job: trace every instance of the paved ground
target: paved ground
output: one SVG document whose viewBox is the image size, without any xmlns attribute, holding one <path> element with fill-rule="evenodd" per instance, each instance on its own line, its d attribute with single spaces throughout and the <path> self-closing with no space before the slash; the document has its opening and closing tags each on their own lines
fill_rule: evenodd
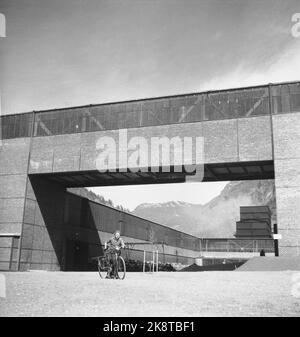
<svg viewBox="0 0 300 337">
<path fill-rule="evenodd" d="M 4 273 L 6 280 L 6 298 L 0 298 L 0 316 L 177 316 L 300 316 L 300 277 L 299 273 L 289 271 L 281 272 L 247 272 L 225 271 L 219 272 L 160 273 L 156 274 L 128 273 L 125 280 L 101 280 L 97 273 L 30 272 L 16 273 Z"/>
</svg>

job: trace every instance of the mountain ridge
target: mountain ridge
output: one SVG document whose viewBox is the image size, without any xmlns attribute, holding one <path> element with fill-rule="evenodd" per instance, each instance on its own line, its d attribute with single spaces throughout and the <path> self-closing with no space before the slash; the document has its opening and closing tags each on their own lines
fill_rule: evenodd
<svg viewBox="0 0 300 337">
<path fill-rule="evenodd" d="M 233 237 L 236 225 L 235 222 L 239 220 L 239 210 L 240 206 L 245 206 L 268 205 L 271 210 L 273 223 L 276 221 L 276 210 L 275 189 L 273 180 L 262 180 L 260 181 L 241 181 L 231 182 L 226 185 L 220 194 L 205 204 L 195 204 L 178 201 L 173 201 L 162 203 L 145 203 L 141 204 L 134 209 L 132 213 L 141 217 L 184 232 L 201 237 Z"/>
<path fill-rule="evenodd" d="M 273 180 L 259 180 L 257 181 L 237 181 L 229 182 L 223 189 L 220 194 L 204 204 L 197 204 L 180 201 L 170 201 L 162 203 L 143 203 L 139 205 L 132 211 L 129 210 L 120 205 L 115 205 L 112 201 L 84 188 L 77 188 L 67 189 L 71 192 L 79 195 L 88 199 L 149 220 L 154 222 L 198 237 L 234 237 L 237 222 L 240 216 L 239 211 L 241 206 L 246 206 L 269 205 L 272 216 L 272 223 L 276 222 L 276 207 L 275 188 Z M 199 185 L 199 192 L 201 192 L 201 185 Z"/>
</svg>

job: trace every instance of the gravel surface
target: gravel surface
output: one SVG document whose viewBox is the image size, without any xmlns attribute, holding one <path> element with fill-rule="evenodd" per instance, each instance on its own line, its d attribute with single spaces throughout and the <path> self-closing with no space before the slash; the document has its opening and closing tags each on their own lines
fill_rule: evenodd
<svg viewBox="0 0 300 337">
<path fill-rule="evenodd" d="M 240 271 L 279 271 L 292 270 L 296 271 L 296 270 L 300 271 L 300 260 L 299 256 L 293 257 L 270 257 L 264 256 L 266 257 L 255 257 L 250 259 L 240 267 L 237 269 Z"/>
<path fill-rule="evenodd" d="M 6 280 L 6 298 L 0 298 L 0 316 L 300 316 L 300 286 L 297 287 L 295 282 L 300 282 L 299 272 L 284 271 L 260 272 L 216 271 L 218 272 L 191 272 L 187 273 L 169 272 L 162 272 L 155 274 L 127 273 L 125 280 L 101 280 L 96 272 L 42 272 L 4 273 Z"/>
</svg>

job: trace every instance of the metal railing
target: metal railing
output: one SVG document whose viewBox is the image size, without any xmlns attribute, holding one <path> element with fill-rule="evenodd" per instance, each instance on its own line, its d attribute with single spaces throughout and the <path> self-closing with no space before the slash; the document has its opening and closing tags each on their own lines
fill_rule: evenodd
<svg viewBox="0 0 300 337">
<path fill-rule="evenodd" d="M 274 239 L 201 239 L 201 246 L 200 250 L 203 252 L 259 252 L 263 249 L 267 253 L 274 253 Z"/>
</svg>

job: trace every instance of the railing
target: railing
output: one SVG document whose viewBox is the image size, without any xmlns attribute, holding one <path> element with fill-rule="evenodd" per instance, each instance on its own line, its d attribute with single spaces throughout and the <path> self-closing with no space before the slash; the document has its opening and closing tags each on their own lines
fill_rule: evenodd
<svg viewBox="0 0 300 337">
<path fill-rule="evenodd" d="M 53 110 L 31 113 L 2 116 L 0 120 L 0 138 L 4 139 L 31 136 L 31 124 L 34 117 L 33 136 L 46 136 L 62 134 L 67 134 L 127 128 L 133 128 L 193 122 L 249 117 L 253 116 L 270 115 L 270 106 L 273 113 L 300 112 L 300 82 L 293 83 L 282 84 L 241 89 L 235 89 L 158 98 L 116 103 L 112 103 Z M 271 91 L 271 100 L 268 98 Z"/>
<path fill-rule="evenodd" d="M 274 253 L 274 239 L 201 239 L 201 246 L 200 250 L 203 252 L 259 252 L 263 249 L 267 253 Z"/>
</svg>

